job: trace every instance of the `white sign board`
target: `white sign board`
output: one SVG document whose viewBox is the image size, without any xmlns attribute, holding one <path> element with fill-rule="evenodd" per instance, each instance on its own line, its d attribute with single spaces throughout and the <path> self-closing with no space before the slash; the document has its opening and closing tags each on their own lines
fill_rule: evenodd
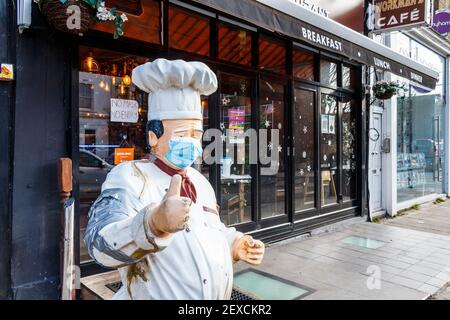
<svg viewBox="0 0 450 320">
<path fill-rule="evenodd" d="M 116 99 L 111 99 L 111 122 L 137 123 L 139 116 L 139 111 L 138 113 L 139 107 L 138 102 L 134 100 Z"/>
<path fill-rule="evenodd" d="M 315 4 L 314 1 L 308 0 L 288 0 L 291 2 L 295 4 L 322 16 L 329 17 L 330 14 L 328 10 Z"/>
</svg>

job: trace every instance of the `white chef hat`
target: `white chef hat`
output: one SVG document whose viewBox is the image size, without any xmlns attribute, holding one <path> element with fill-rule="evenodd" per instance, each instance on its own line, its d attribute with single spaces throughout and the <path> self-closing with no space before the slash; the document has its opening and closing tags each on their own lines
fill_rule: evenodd
<svg viewBox="0 0 450 320">
<path fill-rule="evenodd" d="M 188 62 L 181 60 L 175 60 L 171 61 L 164 59 L 156 59 L 155 61 L 138 66 L 133 70 L 132 77 L 133 83 L 142 90 L 149 93 L 148 110 L 148 120 L 185 119 L 203 119 L 201 101 L 200 95 L 209 95 L 213 93 L 217 90 L 217 77 L 208 66 L 200 62 Z"/>
</svg>

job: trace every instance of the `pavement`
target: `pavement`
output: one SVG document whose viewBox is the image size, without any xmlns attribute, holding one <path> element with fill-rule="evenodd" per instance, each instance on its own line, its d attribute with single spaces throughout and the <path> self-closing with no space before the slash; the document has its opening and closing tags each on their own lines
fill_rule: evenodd
<svg viewBox="0 0 450 320">
<path fill-rule="evenodd" d="M 387 219 L 379 223 L 366 222 L 364 218 L 356 218 L 314 231 L 311 235 L 285 241 L 268 246 L 263 264 L 255 268 L 312 289 L 310 294 L 301 299 L 308 300 L 336 299 L 341 300 L 376 300 L 380 299 L 403 300 L 450 299 L 450 289 L 447 284 L 450 283 L 450 200 L 442 204 L 425 206 L 419 210 L 404 214 L 394 219 Z M 251 267 L 241 262 L 235 266 L 236 272 Z"/>
<path fill-rule="evenodd" d="M 401 216 L 393 219 L 384 219 L 381 223 L 408 229 L 421 231 L 450 236 L 450 199 L 440 204 L 435 204 L 431 203 L 419 206 L 419 210 L 409 210 L 403 216 L 400 212 Z"/>
</svg>

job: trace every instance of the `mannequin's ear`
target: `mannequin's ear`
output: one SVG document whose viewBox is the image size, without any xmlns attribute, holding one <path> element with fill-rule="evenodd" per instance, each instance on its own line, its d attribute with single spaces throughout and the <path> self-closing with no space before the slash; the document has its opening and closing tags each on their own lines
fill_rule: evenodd
<svg viewBox="0 0 450 320">
<path fill-rule="evenodd" d="M 148 139 L 150 147 L 152 147 L 152 148 L 156 146 L 158 142 L 159 139 L 158 138 L 154 132 L 153 131 L 149 131 L 148 134 Z"/>
</svg>

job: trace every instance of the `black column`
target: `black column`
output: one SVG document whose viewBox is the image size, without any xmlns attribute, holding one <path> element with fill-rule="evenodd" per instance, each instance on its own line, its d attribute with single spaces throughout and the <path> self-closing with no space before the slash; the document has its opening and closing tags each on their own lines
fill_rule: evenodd
<svg viewBox="0 0 450 320">
<path fill-rule="evenodd" d="M 21 34 L 17 34 L 17 65 L 14 125 L 14 153 L 12 216 L 11 290 L 13 299 L 58 299 L 60 295 L 59 285 L 60 261 L 59 243 L 60 237 L 60 199 L 57 176 L 57 162 L 60 157 L 68 156 L 68 135 L 69 129 L 71 70 L 72 63 L 71 52 L 72 44 L 78 40 L 47 27 L 44 20 L 41 25 L 35 25 Z M 38 12 L 33 12 L 33 21 L 38 21 L 42 19 Z"/>
<path fill-rule="evenodd" d="M 11 154 L 11 132 L 12 119 L 11 119 L 14 102 L 14 96 L 15 82 L 0 82 L 0 300 L 5 299 L 9 299 L 11 296 L 10 286 L 11 282 L 10 261 L 11 248 L 10 215 L 10 195 L 11 176 L 10 172 Z M 11 1 L 0 1 L 0 63 L 15 63 L 14 43 L 12 33 L 14 12 Z"/>
</svg>

